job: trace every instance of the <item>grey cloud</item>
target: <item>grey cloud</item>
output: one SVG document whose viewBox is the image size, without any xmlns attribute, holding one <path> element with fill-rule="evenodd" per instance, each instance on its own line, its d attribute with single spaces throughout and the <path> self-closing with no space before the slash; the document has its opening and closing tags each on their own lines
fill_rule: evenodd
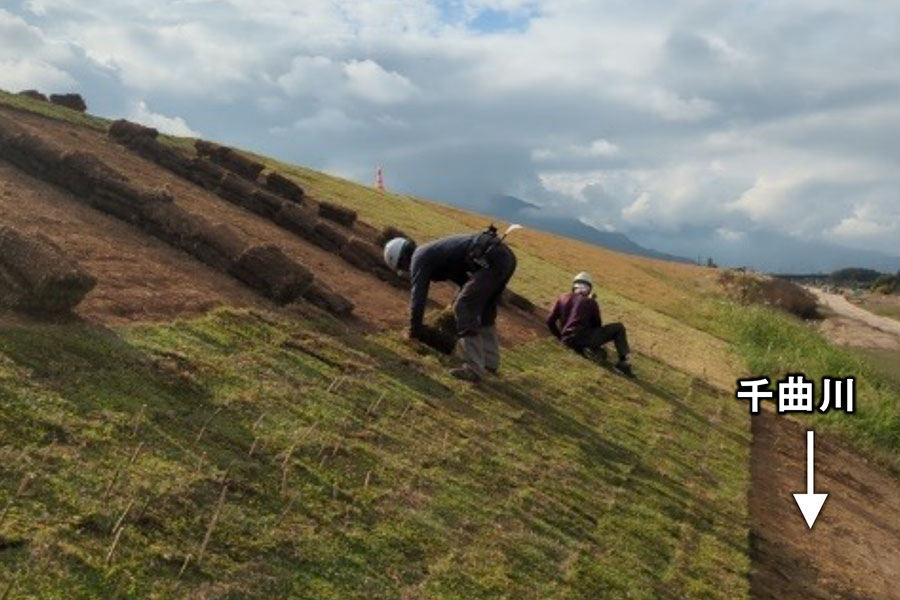
<svg viewBox="0 0 900 600">
<path fill-rule="evenodd" d="M 450 202 L 476 203 L 500 193 L 517 194 L 561 212 L 645 236 L 664 229 L 658 240 L 675 253 L 676 238 L 698 228 L 751 232 L 764 227 L 823 240 L 842 225 L 848 242 L 887 250 L 890 229 L 869 234 L 863 206 L 895 206 L 893 169 L 900 118 L 890 107 L 900 105 L 900 7 L 805 1 L 749 4 L 550 0 L 528 3 L 529 28 L 483 36 L 465 30 L 463 22 L 441 23 L 436 6 L 417 0 L 386 14 L 376 3 L 339 0 L 310 4 L 280 0 L 140 3 L 135 2 L 44 0 L 45 14 L 17 13 L 71 53 L 51 63 L 72 76 L 98 112 L 118 117 L 142 100 L 157 113 L 181 118 L 206 136 L 312 166 L 352 174 L 368 183 L 374 166 L 383 163 L 390 187 Z M 347 64 L 366 65 L 371 94 L 347 84 Z M 766 206 L 792 205 L 793 222 L 780 222 Z M 735 203 L 755 188 L 755 210 L 735 210 Z M 584 153 L 596 140 L 605 140 L 619 152 Z M 323 69 L 303 72 L 304 61 L 318 61 Z M 479 6 L 512 6 L 492 0 Z"/>
</svg>

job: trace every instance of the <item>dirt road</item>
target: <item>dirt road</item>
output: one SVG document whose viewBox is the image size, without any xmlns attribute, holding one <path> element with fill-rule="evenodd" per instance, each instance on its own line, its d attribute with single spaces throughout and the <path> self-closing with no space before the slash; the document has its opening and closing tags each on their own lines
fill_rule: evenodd
<svg viewBox="0 0 900 600">
<path fill-rule="evenodd" d="M 900 321 L 877 315 L 851 303 L 841 295 L 826 292 L 810 286 L 809 290 L 817 297 L 819 303 L 831 310 L 835 316 L 826 318 L 820 327 L 823 334 L 836 344 L 869 348 L 900 349 Z"/>
</svg>

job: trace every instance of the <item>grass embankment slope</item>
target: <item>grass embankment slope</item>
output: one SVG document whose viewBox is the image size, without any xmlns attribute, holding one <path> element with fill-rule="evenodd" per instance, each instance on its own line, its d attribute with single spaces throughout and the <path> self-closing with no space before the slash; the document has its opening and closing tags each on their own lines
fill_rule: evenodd
<svg viewBox="0 0 900 600">
<path fill-rule="evenodd" d="M 474 388 L 446 377 L 447 359 L 405 343 L 398 331 L 366 336 L 317 313 L 269 314 L 225 309 L 194 320 L 114 329 L 98 324 L 7 324 L 0 331 L 0 593 L 12 586 L 9 598 L 181 597 L 412 598 L 747 598 L 749 443 L 747 408 L 731 400 L 728 390 L 739 367 L 725 340 L 738 340 L 708 270 L 629 257 L 537 232 L 518 232 L 512 241 L 521 262 L 512 287 L 544 305 L 568 284 L 573 271 L 594 271 L 607 320 L 622 319 L 631 327 L 641 379 L 634 383 L 590 364 L 548 339 L 504 350 L 504 377 Z M 304 169 L 286 168 L 315 197 L 352 204 L 373 225 L 394 224 L 423 239 L 484 225 L 484 219 L 452 209 L 375 191 Z M 16 97 L 20 107 L 102 128 L 104 122 Z"/>
<path fill-rule="evenodd" d="M 900 376 L 895 352 L 881 352 L 835 347 L 801 319 L 764 305 L 740 306 L 724 297 L 717 270 L 623 255 L 574 240 L 532 231 L 515 232 L 511 240 L 521 264 L 511 286 L 547 307 L 576 271 L 590 270 L 596 277 L 605 320 L 623 320 L 629 327 L 629 334 L 641 353 L 730 391 L 735 389 L 735 379 L 740 375 L 767 376 L 773 383 L 789 374 L 803 373 L 819 387 L 822 377 L 855 377 L 857 389 L 856 413 L 850 417 L 836 412 L 807 421 L 838 435 L 894 471 L 900 474 Z M 334 201 L 354 206 L 367 219 L 380 225 L 399 223 L 411 233 L 429 239 L 445 231 L 483 228 L 488 218 L 409 197 L 388 194 L 299 167 L 269 161 Z M 424 211 L 431 213 L 427 222 L 420 217 Z"/>
</svg>

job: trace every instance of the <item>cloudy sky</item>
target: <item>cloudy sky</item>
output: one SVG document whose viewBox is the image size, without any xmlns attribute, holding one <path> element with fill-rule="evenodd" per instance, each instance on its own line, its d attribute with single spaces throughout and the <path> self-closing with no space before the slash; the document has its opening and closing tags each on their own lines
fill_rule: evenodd
<svg viewBox="0 0 900 600">
<path fill-rule="evenodd" d="M 701 231 L 727 242 L 765 231 L 900 255 L 900 1 L 752 0 L 741 1 L 473 0 L 0 0 L 0 88 L 82 91 L 93 113 L 132 118 L 174 133 L 201 135 L 370 183 L 376 165 L 382 164 L 390 188 L 450 202 L 478 203 L 502 192 L 581 218 L 591 224 L 662 244 Z"/>
</svg>

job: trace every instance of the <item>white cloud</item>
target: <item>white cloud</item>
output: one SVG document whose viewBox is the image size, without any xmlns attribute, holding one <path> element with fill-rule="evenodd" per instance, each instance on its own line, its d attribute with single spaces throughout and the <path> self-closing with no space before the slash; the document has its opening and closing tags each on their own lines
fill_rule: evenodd
<svg viewBox="0 0 900 600">
<path fill-rule="evenodd" d="M 338 102 L 348 95 L 378 104 L 394 104 L 408 99 L 416 92 L 416 88 L 409 79 L 398 73 L 384 69 L 381 65 L 370 59 L 341 62 L 322 56 L 297 56 L 292 60 L 290 70 L 276 78 L 277 85 L 290 97 L 312 97 Z"/>
<path fill-rule="evenodd" d="M 561 148 L 541 148 L 533 150 L 531 154 L 533 160 L 538 162 L 577 158 L 596 158 L 611 157 L 619 155 L 621 151 L 619 146 L 605 139 L 600 138 L 593 141 L 585 145 L 571 144 Z"/>
<path fill-rule="evenodd" d="M 425 0 L 373 1 L 345 0 L 175 0 L 148 4 L 134 0 L 30 0 L 0 12 L 0 87 L 76 89 L 91 97 L 120 99 L 115 109 L 124 115 L 143 99 L 147 116 L 254 147 L 292 161 L 368 174 L 374 157 L 392 156 L 392 185 L 443 200 L 528 190 L 577 216 L 628 232 L 685 230 L 699 226 L 721 238 L 762 229 L 820 239 L 831 238 L 896 252 L 897 174 L 900 120 L 900 8 L 896 4 L 801 0 L 787 3 L 625 2 L 570 0 L 462 0 L 448 4 Z M 474 31 L 474 19 L 486 10 L 506 12 L 528 24 L 510 31 Z M 264 131 L 317 133 L 316 144 L 293 144 L 291 135 L 265 136 Z M 106 67 L 99 88 L 84 73 L 99 62 Z M 148 105 L 182 117 L 155 115 Z M 447 171 L 465 174 L 455 178 L 433 176 Z"/>
<path fill-rule="evenodd" d="M 718 236 L 726 241 L 730 241 L 734 242 L 743 240 L 747 237 L 745 232 L 733 230 L 726 227 L 718 227 L 715 231 Z"/>
<path fill-rule="evenodd" d="M 361 61 L 352 60 L 346 63 L 343 67 L 347 80 L 348 89 L 361 98 L 382 104 L 390 104 L 404 101 L 414 94 L 416 90 L 415 86 L 404 76 L 392 71 L 387 71 L 374 61 L 368 59 Z"/>
<path fill-rule="evenodd" d="M 149 127 L 153 127 L 164 133 L 177 136 L 190 137 L 202 137 L 198 132 L 190 128 L 183 118 L 179 117 L 169 117 L 152 111 L 142 99 L 137 104 L 133 112 L 129 118 L 134 121 Z"/>
<path fill-rule="evenodd" d="M 58 90 L 74 88 L 77 84 L 68 73 L 42 61 L 6 59 L 0 58 L 0 88 L 15 91 L 26 89 Z"/>
<path fill-rule="evenodd" d="M 666 90 L 658 89 L 645 91 L 634 91 L 631 99 L 638 104 L 651 110 L 669 121 L 694 121 L 706 118 L 714 114 L 716 110 L 715 105 L 708 100 L 699 97 L 683 98 L 676 94 Z"/>
<path fill-rule="evenodd" d="M 853 208 L 852 214 L 844 218 L 828 232 L 830 236 L 839 241 L 873 249 L 887 248 L 896 253 L 900 248 L 900 205 L 895 201 L 882 199 L 863 201 L 856 204 Z"/>
<path fill-rule="evenodd" d="M 290 70 L 278 77 L 276 81 L 279 87 L 291 97 L 306 96 L 314 97 L 331 95 L 336 87 L 343 84 L 339 65 L 327 57 L 321 56 L 297 56 L 292 59 Z"/>
<path fill-rule="evenodd" d="M 55 43 L 47 39 L 43 31 L 4 9 L 0 9 L 0 87 L 14 91 L 18 91 L 25 88 L 33 88 L 58 91 L 77 87 L 77 82 L 67 71 L 65 66 L 72 58 L 70 48 L 64 44 Z"/>
<path fill-rule="evenodd" d="M 294 122 L 293 126 L 294 130 L 312 133 L 341 133 L 348 132 L 361 127 L 363 124 L 358 120 L 350 117 L 340 110 L 335 108 L 325 108 L 310 116 L 302 118 Z"/>
</svg>

